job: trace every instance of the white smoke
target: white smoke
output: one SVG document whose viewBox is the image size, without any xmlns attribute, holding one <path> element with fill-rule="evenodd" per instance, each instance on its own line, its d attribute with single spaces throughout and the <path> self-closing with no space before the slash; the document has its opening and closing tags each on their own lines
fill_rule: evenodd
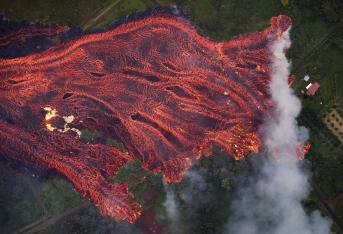
<svg viewBox="0 0 343 234">
<path fill-rule="evenodd" d="M 206 182 L 204 176 L 204 169 L 194 167 L 187 171 L 182 181 L 177 190 L 171 185 L 165 184 L 166 198 L 164 205 L 166 212 L 167 218 L 169 223 L 167 233 L 173 234 L 177 234 L 190 233 L 190 229 L 193 224 L 191 223 L 187 223 L 185 219 L 189 221 L 194 219 L 198 214 L 199 209 L 209 204 L 215 199 L 213 193 L 213 189 L 212 185 Z M 193 165 L 198 165 L 196 161 Z"/>
<path fill-rule="evenodd" d="M 203 169 L 199 168 L 195 169 L 192 168 L 191 170 L 187 171 L 184 177 L 188 185 L 181 189 L 180 194 L 180 199 L 185 203 L 188 208 L 187 211 L 188 215 L 194 215 L 191 213 L 197 212 L 198 208 L 199 208 L 209 203 L 213 198 L 213 193 L 212 195 L 213 190 L 210 184 L 205 181 L 204 177 L 204 173 Z"/>
<path fill-rule="evenodd" d="M 169 223 L 168 225 L 169 227 L 168 233 L 173 233 L 171 234 L 177 233 L 177 230 L 180 224 L 180 220 L 179 219 L 180 215 L 179 208 L 179 204 L 177 200 L 175 191 L 169 185 L 165 183 L 164 182 L 164 186 L 166 193 L 166 199 L 164 203 L 164 206 L 166 210 L 166 213 Z"/>
<path fill-rule="evenodd" d="M 272 121 L 270 119 L 261 127 L 264 137 L 263 141 L 266 149 L 267 157 L 260 166 L 260 173 L 249 182 L 248 186 L 239 191 L 237 198 L 232 204 L 230 218 L 226 228 L 225 233 L 240 234 L 288 234 L 292 233 L 301 234 L 325 234 L 330 233 L 331 221 L 325 218 L 317 211 L 308 216 L 302 205 L 302 201 L 308 196 L 310 188 L 308 177 L 302 167 L 302 163 L 297 157 L 297 148 L 306 140 L 307 134 L 306 129 L 297 125 L 296 117 L 298 116 L 302 105 L 288 85 L 288 81 L 290 66 L 285 55 L 285 50 L 290 47 L 289 30 L 284 32 L 282 37 L 278 39 L 271 45 L 270 49 L 274 56 L 271 75 L 272 80 L 270 86 L 271 96 L 276 106 Z"/>
</svg>

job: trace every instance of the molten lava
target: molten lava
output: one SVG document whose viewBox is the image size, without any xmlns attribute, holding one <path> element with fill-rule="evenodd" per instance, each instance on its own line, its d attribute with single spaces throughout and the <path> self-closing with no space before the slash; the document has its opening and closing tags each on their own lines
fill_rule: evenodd
<svg viewBox="0 0 343 234">
<path fill-rule="evenodd" d="M 109 178 L 115 176 L 119 169 L 130 161 L 140 159 L 144 168 L 155 173 L 162 172 L 167 182 L 179 182 L 192 161 L 209 152 L 211 145 L 217 145 L 236 159 L 240 159 L 249 153 L 258 151 L 260 144 L 257 128 L 263 117 L 272 105 L 269 93 L 271 54 L 268 46 L 291 26 L 291 19 L 285 16 L 271 18 L 271 26 L 263 31 L 240 36 L 227 41 L 215 42 L 202 37 L 184 17 L 163 13 L 154 13 L 147 17 L 127 22 L 107 31 L 84 35 L 65 43 L 60 43 L 42 52 L 11 59 L 0 59 L 0 152 L 8 159 L 21 164 L 53 169 L 66 176 L 81 194 L 90 198 L 103 215 L 134 222 L 141 215 L 141 206 L 135 202 L 126 184 L 110 183 Z M 100 132 L 101 138 L 89 142 L 81 137 L 83 129 Z M 105 143 L 109 137 L 125 145 L 125 151 Z M 53 35 L 64 28 L 56 28 L 56 32 L 48 32 Z M 1 39 L 0 44 L 6 44 L 8 40 Z M 8 36 L 12 41 L 15 32 Z M 28 32 L 23 29 L 19 34 Z"/>
</svg>

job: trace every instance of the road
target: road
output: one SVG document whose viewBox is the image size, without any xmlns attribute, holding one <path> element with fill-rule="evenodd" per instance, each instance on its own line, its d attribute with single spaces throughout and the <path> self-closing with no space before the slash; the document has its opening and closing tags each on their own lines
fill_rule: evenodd
<svg viewBox="0 0 343 234">
<path fill-rule="evenodd" d="M 59 214 L 45 218 L 43 218 L 12 233 L 15 234 L 23 234 L 21 233 L 29 234 L 33 234 L 45 229 L 51 225 L 56 223 L 58 221 L 65 217 L 70 215 L 84 208 L 88 205 L 87 203 L 83 203 L 79 205 L 71 208 Z"/>
<path fill-rule="evenodd" d="M 113 8 L 119 4 L 122 0 L 117 0 L 115 1 L 106 7 L 101 10 L 97 15 L 87 21 L 82 27 L 85 31 L 86 30 L 96 25 L 97 22 L 99 22 L 99 20 L 107 15 Z"/>
<path fill-rule="evenodd" d="M 326 199 L 322 192 L 321 192 L 319 188 L 316 184 L 312 183 L 312 185 L 313 191 L 316 196 L 322 204 L 326 209 L 331 218 L 335 223 L 338 227 L 340 230 L 342 234 L 343 232 L 343 224 L 339 217 Z"/>
</svg>

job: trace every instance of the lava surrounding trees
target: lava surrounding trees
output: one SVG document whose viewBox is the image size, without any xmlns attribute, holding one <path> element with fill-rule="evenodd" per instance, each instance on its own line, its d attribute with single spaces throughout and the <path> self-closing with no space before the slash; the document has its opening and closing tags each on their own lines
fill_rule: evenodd
<svg viewBox="0 0 343 234">
<path fill-rule="evenodd" d="M 167 182 L 179 182 L 193 160 L 203 155 L 208 156 L 210 147 L 216 145 L 237 159 L 259 150 L 260 140 L 257 127 L 272 104 L 268 92 L 271 57 L 269 45 L 292 25 L 287 15 L 271 18 L 271 26 L 261 32 L 252 33 L 221 42 L 211 41 L 198 34 L 194 26 L 182 16 L 164 12 L 156 12 L 140 19 L 131 20 L 106 31 L 86 34 L 67 42 L 57 44 L 44 51 L 12 59 L 0 59 L 0 153 L 13 163 L 46 169 L 53 169 L 66 176 L 81 194 L 90 198 L 103 215 L 134 222 L 141 215 L 141 207 L 135 201 L 126 184 L 112 183 L 108 181 L 129 161 L 140 160 L 144 168 L 155 173 L 162 172 Z M 100 132 L 103 139 L 110 138 L 122 143 L 128 151 L 107 144 L 102 140 L 89 142 L 82 139 L 82 129 L 88 129 Z M 1 43 L 8 44 L 9 39 L 15 41 L 13 35 L 31 32 L 22 30 L 0 38 Z M 63 32 L 64 28 L 55 27 L 48 34 L 53 35 Z M 46 29 L 34 30 L 34 34 L 47 34 Z"/>
</svg>

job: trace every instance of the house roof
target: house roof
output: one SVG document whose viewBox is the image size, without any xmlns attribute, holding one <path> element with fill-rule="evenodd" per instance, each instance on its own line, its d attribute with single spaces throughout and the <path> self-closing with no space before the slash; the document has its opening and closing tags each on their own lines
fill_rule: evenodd
<svg viewBox="0 0 343 234">
<path fill-rule="evenodd" d="M 315 82 L 316 83 L 311 84 L 306 87 L 307 89 L 306 95 L 307 94 L 309 96 L 313 96 L 319 88 L 320 87 L 319 83 Z"/>
</svg>

